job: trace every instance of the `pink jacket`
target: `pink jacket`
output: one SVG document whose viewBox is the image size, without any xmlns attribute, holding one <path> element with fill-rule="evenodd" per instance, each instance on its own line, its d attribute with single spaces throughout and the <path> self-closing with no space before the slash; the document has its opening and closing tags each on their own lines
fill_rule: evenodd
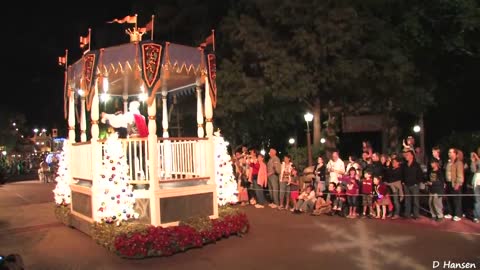
<svg viewBox="0 0 480 270">
<path fill-rule="evenodd" d="M 267 185 L 267 167 L 265 163 L 263 162 L 259 162 L 260 165 L 258 174 L 257 178 L 257 182 L 259 186 L 264 187 L 268 186 Z"/>
</svg>

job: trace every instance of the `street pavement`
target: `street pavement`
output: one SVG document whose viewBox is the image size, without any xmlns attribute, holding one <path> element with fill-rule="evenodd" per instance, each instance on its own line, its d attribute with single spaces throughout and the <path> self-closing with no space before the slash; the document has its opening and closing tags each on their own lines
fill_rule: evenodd
<svg viewBox="0 0 480 270">
<path fill-rule="evenodd" d="M 476 263 L 476 268 L 480 270 L 480 225 L 467 220 L 459 222 L 447 221 L 439 224 L 426 218 L 419 220 L 380 220 L 360 219 L 352 220 L 338 217 L 322 216 L 295 215 L 285 211 L 266 209 L 257 209 L 247 206 L 243 208 L 249 218 L 252 230 L 244 237 L 231 237 L 199 249 L 194 249 L 168 257 L 152 258 L 141 260 L 129 260 L 123 259 L 99 246 L 88 236 L 79 231 L 62 225 L 54 218 L 53 184 L 44 184 L 37 181 L 23 181 L 0 186 L 0 254 L 5 255 L 17 253 L 22 256 L 27 270 L 34 269 L 186 269 L 263 269 L 365 269 L 431 269 L 435 260 L 441 264 L 437 269 L 443 269 L 443 262 L 460 263 Z"/>
</svg>

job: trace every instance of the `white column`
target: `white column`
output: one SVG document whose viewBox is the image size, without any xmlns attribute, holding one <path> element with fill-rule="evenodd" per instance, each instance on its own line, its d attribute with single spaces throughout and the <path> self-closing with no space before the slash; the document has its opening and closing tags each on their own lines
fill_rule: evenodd
<svg viewBox="0 0 480 270">
<path fill-rule="evenodd" d="M 91 145 L 92 153 L 91 151 L 92 173 L 92 194 L 91 198 L 92 202 L 92 218 L 97 221 L 99 220 L 97 217 L 97 211 L 96 211 L 99 207 L 97 199 L 97 194 L 102 191 L 97 189 L 98 185 L 98 181 L 101 181 L 100 174 L 102 159 L 102 145 L 98 142 L 99 136 L 99 128 L 98 124 L 99 116 L 99 107 L 98 84 L 98 79 L 95 83 L 91 109 Z"/>
<path fill-rule="evenodd" d="M 81 98 L 81 113 L 80 122 L 81 138 L 81 142 L 85 142 L 87 141 L 86 130 L 86 102 L 85 93 Z"/>
<path fill-rule="evenodd" d="M 123 98 L 123 111 L 124 113 L 128 112 L 128 77 L 125 70 L 125 73 L 123 77 L 124 81 Z"/>
<path fill-rule="evenodd" d="M 124 113 L 128 112 L 128 95 L 124 95 L 123 98 L 123 111 Z"/>
<path fill-rule="evenodd" d="M 148 106 L 148 128 L 149 132 L 148 139 L 148 165 L 149 175 L 150 179 L 148 179 L 150 184 L 149 190 L 150 196 L 150 210 L 151 224 L 155 226 L 160 226 L 160 207 L 159 200 L 156 196 L 157 191 L 159 190 L 158 166 L 158 151 L 156 131 L 156 100 L 154 97 L 152 104 Z"/>
<path fill-rule="evenodd" d="M 210 138 L 213 134 L 213 110 L 212 103 L 210 95 L 210 88 L 209 83 L 207 77 L 205 80 L 205 108 L 206 128 L 206 136 Z"/>
<path fill-rule="evenodd" d="M 68 119 L 68 130 L 69 130 L 68 134 L 68 138 L 70 143 L 75 143 L 75 93 L 73 90 L 69 90 L 69 100 Z"/>
<path fill-rule="evenodd" d="M 164 156 L 162 157 L 164 166 L 164 174 L 163 174 L 167 179 L 171 177 L 172 165 L 172 145 L 170 140 L 164 140 L 163 142 L 162 140 L 163 148 L 163 152 Z M 167 138 L 169 137 L 168 128 L 168 121 L 167 98 L 167 90 L 165 82 L 163 85 L 162 94 L 162 126 L 163 132 L 162 136 L 163 138 Z"/>
<path fill-rule="evenodd" d="M 214 151 L 213 128 L 213 109 L 210 95 L 210 91 L 208 79 L 207 77 L 205 80 L 205 106 L 206 128 L 206 135 L 208 139 L 207 143 L 206 152 L 206 171 L 209 178 L 208 184 L 215 184 L 215 164 L 214 157 L 215 153 Z M 216 195 L 214 199 L 216 202 Z"/>
<path fill-rule="evenodd" d="M 163 130 L 162 137 L 167 138 L 169 137 L 168 128 L 168 116 L 167 99 L 167 95 L 168 93 L 165 85 L 164 84 L 162 91 L 162 128 Z"/>
<path fill-rule="evenodd" d="M 202 99 L 201 92 L 201 88 L 198 84 L 196 88 L 197 98 L 197 134 L 199 138 L 203 138 L 204 136 L 203 120 L 204 120 L 203 112 Z"/>
<path fill-rule="evenodd" d="M 99 137 L 99 128 L 98 124 L 99 116 L 99 106 L 98 85 L 98 80 L 95 84 L 94 89 L 94 95 L 92 99 L 91 114 L 91 127 L 92 143 L 97 141 Z"/>
</svg>

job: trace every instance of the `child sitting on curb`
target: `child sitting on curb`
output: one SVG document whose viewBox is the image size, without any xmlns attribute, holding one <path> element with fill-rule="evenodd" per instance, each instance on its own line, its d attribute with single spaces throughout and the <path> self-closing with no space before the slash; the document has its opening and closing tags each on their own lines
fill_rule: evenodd
<svg viewBox="0 0 480 270">
<path fill-rule="evenodd" d="M 297 204 L 293 213 L 303 213 L 308 211 L 309 209 L 313 209 L 316 201 L 316 197 L 313 186 L 311 185 L 310 185 L 305 188 L 306 189 L 302 192 L 303 193 L 299 195 Z"/>
</svg>

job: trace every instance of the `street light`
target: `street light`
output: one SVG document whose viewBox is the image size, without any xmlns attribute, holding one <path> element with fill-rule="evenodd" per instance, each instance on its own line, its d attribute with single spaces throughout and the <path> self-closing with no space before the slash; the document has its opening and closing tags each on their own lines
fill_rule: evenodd
<svg viewBox="0 0 480 270">
<path fill-rule="evenodd" d="M 291 145 L 295 144 L 295 139 L 293 138 L 289 138 L 288 143 L 289 141 L 290 146 Z"/>
<path fill-rule="evenodd" d="M 38 133 L 39 129 L 38 131 L 38 128 L 36 128 L 32 131 L 34 131 L 34 133 Z"/>
<path fill-rule="evenodd" d="M 308 162 L 308 166 L 312 166 L 313 163 L 312 158 L 311 139 L 309 124 L 313 119 L 313 114 L 312 114 L 308 112 L 304 116 L 304 118 L 307 124 L 307 150 Z"/>
<path fill-rule="evenodd" d="M 413 128 L 413 130 L 415 133 L 419 133 L 421 131 L 421 127 L 419 125 L 415 125 Z"/>
<path fill-rule="evenodd" d="M 261 149 L 260 153 L 264 156 L 265 156 L 266 152 L 264 149 Z"/>
<path fill-rule="evenodd" d="M 321 144 L 323 144 L 327 141 L 326 140 L 325 138 L 321 138 L 320 141 Z"/>
</svg>

